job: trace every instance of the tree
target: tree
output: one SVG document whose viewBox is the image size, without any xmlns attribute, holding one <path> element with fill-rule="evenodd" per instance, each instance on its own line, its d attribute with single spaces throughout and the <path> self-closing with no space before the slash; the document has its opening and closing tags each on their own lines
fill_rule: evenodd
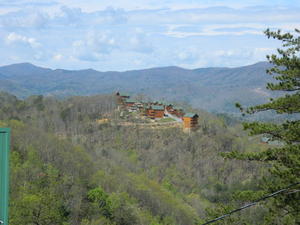
<svg viewBox="0 0 300 225">
<path fill-rule="evenodd" d="M 268 89 L 274 91 L 282 91 L 284 95 L 275 99 L 271 99 L 268 103 L 255 106 L 244 109 L 237 102 L 236 106 L 240 108 L 243 113 L 250 114 L 265 111 L 274 111 L 278 114 L 285 114 L 294 119 L 287 119 L 281 123 L 252 122 L 244 123 L 244 129 L 250 130 L 250 135 L 267 135 L 273 141 L 277 141 L 278 145 L 269 147 L 268 149 L 261 152 L 249 153 L 232 152 L 226 155 L 229 158 L 260 161 L 268 164 L 269 168 L 269 173 L 265 178 L 261 187 L 264 193 L 271 193 L 290 185 L 300 181 L 300 121 L 299 119 L 300 107 L 300 30 L 296 29 L 294 34 L 288 33 L 282 33 L 280 30 L 276 31 L 270 31 L 269 29 L 264 32 L 268 38 L 276 39 L 282 42 L 282 48 L 277 49 L 278 54 L 267 55 L 268 61 L 274 66 L 266 71 L 275 78 L 276 82 L 267 84 Z M 300 224 L 300 197 L 299 186 L 295 186 L 295 190 L 285 193 L 265 202 L 265 205 L 268 210 L 268 214 L 265 218 L 264 224 Z"/>
</svg>

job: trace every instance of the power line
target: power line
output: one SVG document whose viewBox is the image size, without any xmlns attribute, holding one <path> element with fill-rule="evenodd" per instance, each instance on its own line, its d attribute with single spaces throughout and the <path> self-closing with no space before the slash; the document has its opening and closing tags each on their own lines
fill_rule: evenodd
<svg viewBox="0 0 300 225">
<path fill-rule="evenodd" d="M 283 189 L 277 191 L 263 197 L 251 203 L 245 205 L 241 207 L 231 211 L 228 213 L 214 219 L 207 222 L 201 225 L 205 225 L 210 224 L 229 216 L 234 213 L 250 207 L 257 204 L 259 202 L 267 199 L 271 197 L 273 197 L 279 194 L 287 191 L 292 187 L 300 184 L 300 182 L 299 182 L 292 184 L 288 186 Z M 293 192 L 291 193 L 295 193 L 297 192 Z"/>
</svg>

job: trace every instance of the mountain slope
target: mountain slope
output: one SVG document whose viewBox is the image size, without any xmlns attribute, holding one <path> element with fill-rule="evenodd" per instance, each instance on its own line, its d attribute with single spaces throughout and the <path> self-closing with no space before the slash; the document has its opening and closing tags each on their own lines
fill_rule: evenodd
<svg viewBox="0 0 300 225">
<path fill-rule="evenodd" d="M 101 72 L 91 69 L 74 71 L 58 69 L 54 70 L 35 66 L 28 63 L 16 64 L 0 67 L 0 90 L 9 92 L 21 97 L 26 97 L 33 94 L 52 95 L 56 96 L 85 95 L 89 95 L 101 93 L 110 93 L 117 90 L 126 91 L 130 93 L 142 93 L 157 99 L 163 99 L 171 101 L 184 101 L 191 104 L 196 107 L 200 107 L 209 111 L 226 112 L 231 112 L 235 111 L 234 102 L 238 101 L 246 105 L 262 103 L 269 97 L 270 93 L 264 88 L 267 82 L 271 80 L 270 76 L 266 75 L 265 71 L 270 66 L 265 62 L 261 62 L 253 65 L 235 68 L 202 68 L 191 70 L 185 69 L 178 67 L 168 67 L 120 72 Z"/>
</svg>

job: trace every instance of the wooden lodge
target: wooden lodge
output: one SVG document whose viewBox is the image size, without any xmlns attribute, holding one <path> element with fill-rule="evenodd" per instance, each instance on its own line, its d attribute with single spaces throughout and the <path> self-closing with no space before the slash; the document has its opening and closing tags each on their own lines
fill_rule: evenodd
<svg viewBox="0 0 300 225">
<path fill-rule="evenodd" d="M 198 126 L 198 120 L 199 116 L 194 113 L 187 113 L 185 114 L 183 108 L 177 107 L 172 104 L 163 101 L 147 102 L 137 101 L 133 99 L 126 93 L 117 92 L 116 94 L 118 106 L 118 109 L 126 110 L 129 112 L 137 112 L 141 115 L 147 117 L 151 119 L 160 119 L 166 116 L 172 118 L 178 122 L 183 121 L 183 130 L 189 132 L 195 130 Z"/>
<path fill-rule="evenodd" d="M 165 107 L 167 104 L 166 102 L 162 101 L 158 101 L 154 102 L 151 104 Z"/>
<path fill-rule="evenodd" d="M 174 115 L 175 115 L 180 118 L 182 118 L 184 115 L 185 114 L 183 109 L 178 107 L 179 108 L 175 108 L 174 111 Z"/>
<path fill-rule="evenodd" d="M 198 125 L 198 120 L 199 116 L 197 114 L 193 113 L 186 113 L 185 115 L 184 113 L 183 120 L 183 128 L 185 129 L 192 130 L 190 129 L 195 129 Z"/>
<path fill-rule="evenodd" d="M 183 109 L 179 107 L 167 106 L 166 108 L 169 113 L 179 118 L 182 118 L 184 115 L 184 111 Z"/>
<path fill-rule="evenodd" d="M 134 100 L 130 98 L 126 98 L 128 99 L 125 99 L 124 104 L 126 107 L 131 107 L 135 105 L 135 100 Z"/>
<path fill-rule="evenodd" d="M 128 99 L 131 97 L 126 93 L 117 92 L 116 94 L 117 98 L 117 102 L 120 106 L 120 104 L 124 104 L 127 98 Z"/>
<path fill-rule="evenodd" d="M 171 112 L 173 109 L 173 104 L 167 104 L 166 103 L 165 108 L 168 112 Z"/>
<path fill-rule="evenodd" d="M 157 105 L 153 105 L 149 107 L 146 110 L 146 116 L 147 116 L 152 119 L 163 118 L 164 116 L 164 106 Z"/>
</svg>

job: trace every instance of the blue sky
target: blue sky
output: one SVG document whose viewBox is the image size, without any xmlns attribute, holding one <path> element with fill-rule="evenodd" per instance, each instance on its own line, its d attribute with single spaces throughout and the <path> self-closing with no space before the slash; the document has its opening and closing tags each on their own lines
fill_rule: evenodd
<svg viewBox="0 0 300 225">
<path fill-rule="evenodd" d="M 241 2 L 230 0 L 215 1 L 209 0 L 113 0 L 92 0 L 88 1 L 78 0 L 0 0 L 0 65 L 24 62 L 30 62 L 40 66 L 55 68 L 75 69 L 92 68 L 103 71 L 114 70 L 120 71 L 153 67 L 170 66 L 179 66 L 187 68 L 194 68 L 216 66 L 225 66 L 232 67 L 246 65 L 264 60 L 266 55 L 274 52 L 281 43 L 266 38 L 262 32 L 267 28 L 291 31 L 295 28 L 300 28 L 300 0 L 245 0 Z"/>
</svg>

